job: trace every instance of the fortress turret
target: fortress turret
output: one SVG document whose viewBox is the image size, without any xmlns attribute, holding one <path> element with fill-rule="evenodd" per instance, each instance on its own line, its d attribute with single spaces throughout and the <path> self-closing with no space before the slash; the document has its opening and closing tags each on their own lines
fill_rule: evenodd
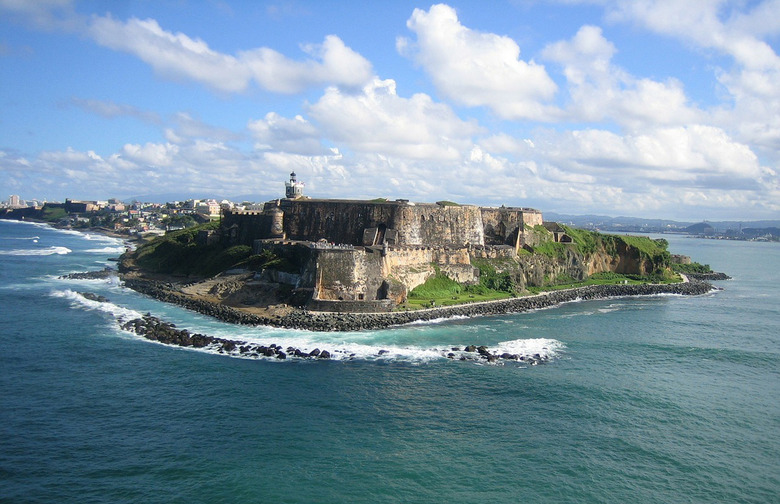
<svg viewBox="0 0 780 504">
<path fill-rule="evenodd" d="M 295 172 L 294 171 L 290 173 L 290 180 L 285 183 L 286 193 L 286 198 L 290 199 L 294 199 L 302 197 L 303 193 L 304 183 L 297 181 Z"/>
<path fill-rule="evenodd" d="M 284 220 L 284 213 L 278 206 L 273 208 L 270 212 L 271 216 L 271 232 L 270 237 L 276 239 L 280 238 L 284 240 L 285 236 L 283 224 Z"/>
</svg>

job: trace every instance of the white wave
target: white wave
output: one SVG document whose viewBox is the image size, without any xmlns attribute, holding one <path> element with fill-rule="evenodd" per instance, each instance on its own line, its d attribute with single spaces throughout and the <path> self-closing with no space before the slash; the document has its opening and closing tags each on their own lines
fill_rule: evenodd
<svg viewBox="0 0 780 504">
<path fill-rule="evenodd" d="M 101 248 L 89 249 L 84 250 L 85 253 L 114 254 L 120 254 L 125 252 L 126 248 L 123 246 L 117 246 L 115 247 L 105 247 Z"/>
<path fill-rule="evenodd" d="M 50 226 L 47 224 L 42 224 L 40 225 L 54 232 L 73 236 L 77 236 L 86 240 L 91 241 L 110 243 L 120 243 L 124 241 L 120 238 L 97 233 L 91 233 L 85 230 L 67 229 L 58 228 Z"/>
<path fill-rule="evenodd" d="M 449 317 L 444 317 L 428 320 L 417 320 L 404 324 L 406 326 L 424 325 L 439 324 L 456 320 L 467 319 L 471 317 L 464 315 L 456 315 Z"/>
<path fill-rule="evenodd" d="M 28 225 L 41 228 L 46 228 L 50 227 L 48 224 L 44 223 L 27 221 L 7 219 L 2 219 L 0 222 L 11 224 Z"/>
<path fill-rule="evenodd" d="M 532 339 L 520 339 L 502 342 L 497 345 L 495 353 L 501 354 L 504 353 L 516 354 L 520 356 L 531 357 L 538 354 L 544 359 L 550 359 L 558 356 L 561 350 L 565 349 L 565 344 L 555 339 L 537 338 Z"/>
<path fill-rule="evenodd" d="M 39 236 L 25 237 L 10 237 L 0 236 L 0 239 L 7 240 L 24 240 L 22 241 L 32 240 L 33 242 L 37 242 L 40 238 Z"/>
<path fill-rule="evenodd" d="M 359 339 L 360 333 L 352 334 L 324 334 L 296 330 L 268 329 L 256 330 L 238 327 L 230 334 L 189 327 L 190 333 L 204 333 L 210 336 L 231 340 L 241 345 L 261 346 L 275 344 L 285 351 L 291 347 L 307 354 L 316 349 L 330 352 L 330 360 L 341 361 L 355 360 L 381 362 L 393 362 L 408 363 L 416 365 L 465 357 L 475 362 L 487 362 L 479 359 L 477 353 L 465 351 L 464 345 L 445 344 L 427 347 L 410 345 L 368 343 Z M 525 358 L 540 358 L 544 360 L 555 358 L 565 345 L 558 340 L 538 338 L 536 339 L 520 339 L 501 342 L 493 346 L 487 346 L 489 352 L 498 355 L 508 353 Z M 141 312 L 118 305 L 110 301 L 101 302 L 88 299 L 72 289 L 52 290 L 50 296 L 68 300 L 76 307 L 109 314 L 116 320 L 128 320 L 144 317 Z M 185 347 L 190 350 L 204 351 L 216 354 L 225 354 L 218 343 L 205 348 L 199 349 Z M 242 353 L 238 349 L 226 355 L 239 358 L 258 358 Z M 126 332 L 146 341 L 143 337 L 128 331 L 121 331 Z M 293 355 L 288 355 L 289 360 L 293 360 Z M 274 356 L 267 360 L 277 360 Z M 178 323 L 180 329 L 185 327 Z M 460 350 L 451 350 L 456 347 Z"/>
<path fill-rule="evenodd" d="M 608 313 L 616 311 L 618 311 L 624 307 L 624 305 L 619 303 L 612 303 L 606 307 L 597 309 L 599 313 Z"/>
<path fill-rule="evenodd" d="M 61 228 L 51 227 L 50 229 L 55 232 L 62 234 L 66 234 L 74 236 L 79 236 L 84 237 L 85 235 L 86 234 L 81 231 L 70 229 L 65 229 Z"/>
<path fill-rule="evenodd" d="M 0 251 L 0 255 L 19 256 L 37 256 L 60 255 L 70 254 L 72 250 L 66 247 L 60 246 L 51 246 L 46 248 L 36 249 L 20 249 Z"/>
<path fill-rule="evenodd" d="M 288 348 L 296 348 L 306 355 L 316 349 L 329 351 L 330 360 L 342 361 L 355 360 L 381 362 L 401 362 L 413 364 L 424 364 L 437 361 L 458 360 L 462 357 L 481 364 L 488 361 L 479 358 L 478 353 L 465 351 L 464 345 L 444 344 L 432 347 L 423 347 L 411 345 L 384 345 L 368 344 L 355 341 L 345 341 L 339 342 L 323 340 L 320 334 L 302 332 L 294 336 L 284 336 L 283 333 L 273 336 L 253 337 L 247 334 L 242 337 L 238 335 L 223 338 L 235 341 L 239 344 L 252 346 L 277 344 L 286 353 Z M 494 346 L 486 346 L 490 354 L 499 355 L 507 353 L 521 357 L 525 360 L 534 359 L 549 360 L 557 357 L 565 345 L 558 340 L 538 338 L 539 339 L 521 339 L 502 342 Z M 227 354 L 239 358 L 258 358 L 243 353 L 238 349 Z M 223 354 L 218 344 L 204 349 L 209 352 Z M 516 362 L 501 359 L 501 363 Z M 276 360 L 276 357 L 268 357 L 269 360 Z"/>
<path fill-rule="evenodd" d="M 111 315 L 116 318 L 129 319 L 139 318 L 144 315 L 140 312 L 117 305 L 109 301 L 101 302 L 88 299 L 77 292 L 69 289 L 63 290 L 54 290 L 49 294 L 53 297 L 67 299 L 77 306 L 92 310 L 103 312 Z"/>
<path fill-rule="evenodd" d="M 89 241 L 93 241 L 108 244 L 112 244 L 119 245 L 124 244 L 125 240 L 117 237 L 98 234 L 90 234 L 82 234 L 85 239 Z"/>
</svg>

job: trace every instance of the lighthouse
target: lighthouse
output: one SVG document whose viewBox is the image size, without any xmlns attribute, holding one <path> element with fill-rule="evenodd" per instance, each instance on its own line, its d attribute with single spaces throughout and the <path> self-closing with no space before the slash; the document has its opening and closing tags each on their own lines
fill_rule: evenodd
<svg viewBox="0 0 780 504">
<path fill-rule="evenodd" d="M 285 183 L 286 193 L 286 198 L 290 199 L 294 199 L 302 197 L 303 193 L 304 183 L 297 181 L 295 172 L 294 171 L 290 173 L 290 180 Z"/>
</svg>

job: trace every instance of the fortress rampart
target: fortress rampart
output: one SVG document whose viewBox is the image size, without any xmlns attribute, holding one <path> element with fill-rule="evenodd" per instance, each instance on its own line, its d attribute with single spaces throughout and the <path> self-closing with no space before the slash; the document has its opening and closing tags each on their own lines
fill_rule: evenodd
<svg viewBox="0 0 780 504">
<path fill-rule="evenodd" d="M 534 209 L 505 207 L 495 208 L 466 205 L 416 204 L 405 201 L 381 202 L 348 200 L 282 199 L 266 203 L 263 212 L 224 211 L 222 224 L 232 241 L 249 245 L 256 239 L 272 239 L 285 238 L 290 240 L 315 242 L 323 240 L 330 243 L 358 246 L 460 246 L 509 245 L 517 249 L 524 245 L 524 228 L 542 224 L 542 213 Z"/>
<path fill-rule="evenodd" d="M 470 264 L 472 257 L 489 258 L 516 257 L 519 249 L 525 245 L 525 228 L 542 224 L 542 213 L 534 209 L 502 207 L 494 208 L 444 203 L 411 203 L 405 200 L 388 201 L 324 200 L 300 197 L 267 201 L 263 211 L 224 211 L 222 218 L 222 237 L 231 243 L 252 245 L 255 253 L 267 249 L 299 266 L 299 273 L 267 276 L 269 280 L 280 283 L 294 283 L 293 287 L 307 296 L 309 308 L 336 311 L 383 311 L 404 300 L 409 291 L 440 271 L 461 283 L 479 283 L 479 270 Z"/>
</svg>

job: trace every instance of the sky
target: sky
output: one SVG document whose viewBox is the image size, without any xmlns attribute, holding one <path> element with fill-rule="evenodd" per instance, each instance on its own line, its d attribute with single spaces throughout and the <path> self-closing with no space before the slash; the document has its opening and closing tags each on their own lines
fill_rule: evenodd
<svg viewBox="0 0 780 504">
<path fill-rule="evenodd" d="M 523 206 L 550 212 L 690 220 L 715 219 L 741 220 L 780 219 L 780 0 L 559 0 L 453 1 L 441 4 L 407 1 L 372 1 L 0 0 L 0 197 L 18 195 L 25 199 L 98 199 L 161 196 L 271 199 L 283 196 L 284 182 L 294 170 L 309 196 L 317 198 L 448 200 L 464 204 Z"/>
</svg>

